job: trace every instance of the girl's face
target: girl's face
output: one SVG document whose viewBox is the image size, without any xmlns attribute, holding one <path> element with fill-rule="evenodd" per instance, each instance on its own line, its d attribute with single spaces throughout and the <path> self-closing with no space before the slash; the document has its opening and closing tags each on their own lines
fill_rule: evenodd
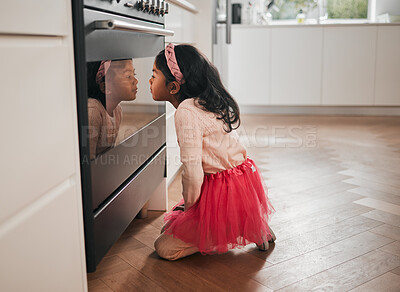
<svg viewBox="0 0 400 292">
<path fill-rule="evenodd" d="M 136 99 L 138 81 L 135 76 L 136 75 L 132 59 L 127 60 L 113 61 L 111 64 L 109 71 L 110 71 L 106 76 L 106 93 L 108 88 L 111 94 L 117 98 L 122 101 L 131 101 Z"/>
<path fill-rule="evenodd" d="M 149 81 L 150 85 L 150 90 L 152 94 L 152 98 L 157 101 L 169 101 L 170 98 L 170 94 L 166 84 L 166 80 L 165 77 L 161 71 L 157 69 L 157 68 L 154 62 L 153 67 L 152 73 L 153 71 L 153 73 Z"/>
</svg>

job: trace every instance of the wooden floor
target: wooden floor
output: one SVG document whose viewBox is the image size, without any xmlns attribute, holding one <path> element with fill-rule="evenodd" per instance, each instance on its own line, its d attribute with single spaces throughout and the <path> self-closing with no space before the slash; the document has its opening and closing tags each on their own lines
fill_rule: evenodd
<svg viewBox="0 0 400 292">
<path fill-rule="evenodd" d="M 291 116 L 243 116 L 243 125 L 239 131 L 242 141 L 248 149 L 248 153 L 256 162 L 262 173 L 269 188 L 269 196 L 276 210 L 270 224 L 278 238 L 267 252 L 258 251 L 253 244 L 223 255 L 203 256 L 197 254 L 172 263 L 161 259 L 154 253 L 153 241 L 158 235 L 163 222 L 161 212 L 150 212 L 148 219 L 135 219 L 126 231 L 99 265 L 96 273 L 88 274 L 89 291 L 298 291 L 400 291 L 400 118 L 388 117 Z M 170 206 L 177 202 L 181 192 L 179 175 L 169 188 Z"/>
</svg>

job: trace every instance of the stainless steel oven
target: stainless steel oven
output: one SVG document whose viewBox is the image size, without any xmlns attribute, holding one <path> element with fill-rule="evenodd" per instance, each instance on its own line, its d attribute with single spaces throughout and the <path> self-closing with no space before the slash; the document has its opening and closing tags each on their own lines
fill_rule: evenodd
<svg viewBox="0 0 400 292">
<path fill-rule="evenodd" d="M 165 104 L 153 101 L 150 94 L 148 81 L 151 75 L 154 58 L 159 51 L 163 49 L 165 36 L 174 34 L 164 28 L 164 14 L 168 12 L 168 5 L 165 1 L 86 0 L 73 2 L 75 59 L 79 129 L 83 204 L 87 268 L 92 273 L 102 258 L 134 218 L 156 189 L 165 182 L 166 166 Z"/>
</svg>

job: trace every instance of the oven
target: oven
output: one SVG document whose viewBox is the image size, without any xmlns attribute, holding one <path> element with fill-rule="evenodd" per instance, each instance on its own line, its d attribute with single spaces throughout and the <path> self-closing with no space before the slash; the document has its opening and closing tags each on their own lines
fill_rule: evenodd
<svg viewBox="0 0 400 292">
<path fill-rule="evenodd" d="M 171 36 L 174 32 L 164 29 L 164 16 L 168 11 L 168 5 L 165 1 L 91 0 L 73 1 L 75 61 L 82 191 L 87 269 L 89 273 L 95 271 L 96 266 L 150 198 L 154 192 L 166 207 L 166 150 L 165 103 L 152 101 L 148 80 L 151 76 L 154 59 L 157 53 L 163 49 L 165 36 Z"/>
</svg>

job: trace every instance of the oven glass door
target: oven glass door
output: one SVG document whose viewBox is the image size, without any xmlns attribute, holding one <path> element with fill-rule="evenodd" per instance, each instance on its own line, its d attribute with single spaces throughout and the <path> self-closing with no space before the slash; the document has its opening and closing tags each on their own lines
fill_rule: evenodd
<svg viewBox="0 0 400 292">
<path fill-rule="evenodd" d="M 152 99 L 149 81 L 151 77 L 155 57 L 164 47 L 165 36 L 174 33 L 164 29 L 162 22 L 153 21 L 157 16 L 152 15 L 153 20 L 145 17 L 144 11 L 140 11 L 140 17 L 111 12 L 112 8 L 118 4 L 123 9 L 131 9 L 122 2 L 89 0 L 91 4 L 97 2 L 110 8 L 110 12 L 98 8 L 82 7 L 83 11 L 82 19 L 76 16 L 76 24 L 74 28 L 78 98 L 78 117 L 80 125 L 80 142 L 82 189 L 84 211 L 86 255 L 88 271 L 94 271 L 96 266 L 157 188 L 165 184 L 166 166 L 165 150 L 166 144 L 166 125 L 165 102 L 157 102 Z"/>
<path fill-rule="evenodd" d="M 86 103 L 88 120 L 87 124 L 86 139 L 87 143 L 85 151 L 87 159 L 86 165 L 90 166 L 90 190 L 92 205 L 92 209 L 95 213 L 108 203 L 118 191 L 131 181 L 134 177 L 166 143 L 165 124 L 165 102 L 154 101 L 151 94 L 149 80 L 151 76 L 155 57 L 164 47 L 164 34 L 169 32 L 159 24 L 94 10 L 84 9 L 87 101 Z"/>
<path fill-rule="evenodd" d="M 88 113 L 88 129 L 90 152 L 90 161 L 94 160 L 112 148 L 118 146 L 147 125 L 161 116 L 165 111 L 165 103 L 153 101 L 150 91 L 149 80 L 152 74 L 152 70 L 154 57 L 131 59 L 133 58 L 87 62 Z"/>
</svg>

